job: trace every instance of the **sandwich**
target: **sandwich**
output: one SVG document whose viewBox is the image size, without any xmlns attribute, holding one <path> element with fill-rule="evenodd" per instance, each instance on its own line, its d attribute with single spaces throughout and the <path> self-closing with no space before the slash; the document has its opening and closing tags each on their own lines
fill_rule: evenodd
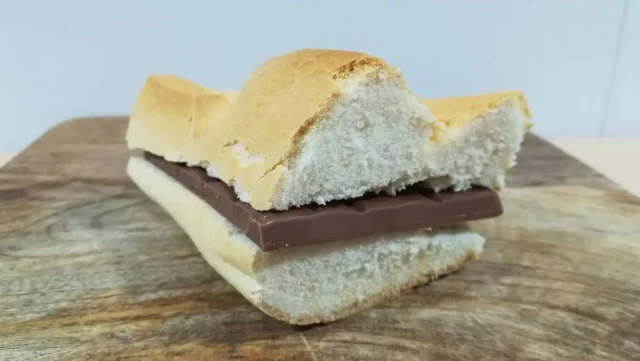
<svg viewBox="0 0 640 361">
<path fill-rule="evenodd" d="M 139 93 L 127 129 L 126 142 L 133 151 L 126 170 L 131 178 L 147 196 L 162 207 L 189 236 L 208 263 L 230 284 L 263 313 L 288 323 L 300 325 L 336 321 L 398 296 L 402 291 L 428 282 L 456 270 L 482 253 L 485 239 L 469 227 L 467 222 L 500 216 L 503 212 L 498 191 L 505 186 L 506 172 L 514 166 L 524 135 L 533 125 L 526 101 L 520 91 L 424 100 L 410 91 L 401 71 L 376 56 L 348 51 L 304 49 L 272 58 L 259 66 L 239 91 L 216 91 L 173 75 L 150 76 Z"/>
</svg>

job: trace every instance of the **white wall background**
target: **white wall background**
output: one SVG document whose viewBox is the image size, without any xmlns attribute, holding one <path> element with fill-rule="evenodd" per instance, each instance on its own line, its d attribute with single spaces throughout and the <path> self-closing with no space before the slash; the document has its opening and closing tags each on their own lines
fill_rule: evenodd
<svg viewBox="0 0 640 361">
<path fill-rule="evenodd" d="M 421 96 L 432 97 L 515 89 L 523 90 L 528 98 L 537 123 L 534 131 L 549 137 L 592 137 L 608 135 L 640 135 L 640 114 L 633 109 L 640 100 L 640 0 L 559 0 L 348 1 L 340 0 L 306 1 L 122 0 L 94 1 L 78 0 L 36 1 L 0 1 L 0 152 L 19 150 L 56 123 L 69 117 L 128 113 L 145 77 L 151 73 L 171 73 L 183 76 L 219 90 L 240 88 L 255 67 L 268 57 L 304 47 L 338 48 L 368 52 L 386 59 L 403 70 L 412 88 Z"/>
</svg>

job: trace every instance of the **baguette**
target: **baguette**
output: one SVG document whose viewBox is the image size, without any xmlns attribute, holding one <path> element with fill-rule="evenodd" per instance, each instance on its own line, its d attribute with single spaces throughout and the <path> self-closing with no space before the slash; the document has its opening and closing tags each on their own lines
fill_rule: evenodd
<svg viewBox="0 0 640 361">
<path fill-rule="evenodd" d="M 240 91 L 216 91 L 173 75 L 149 76 L 135 103 L 126 134 L 128 148 L 145 151 L 144 156 L 131 156 L 126 169 L 131 179 L 187 233 L 208 263 L 252 304 L 270 316 L 292 324 L 330 322 L 364 310 L 404 291 L 454 271 L 481 255 L 485 239 L 470 229 L 464 222 L 500 215 L 502 208 L 495 192 L 480 189 L 496 201 L 484 204 L 477 197 L 457 208 L 452 198 L 472 196 L 474 187 L 504 188 L 506 172 L 514 166 L 525 133 L 532 127 L 531 114 L 523 94 L 517 91 L 438 99 L 419 100 L 409 89 L 400 71 L 380 59 L 366 54 L 331 50 L 301 50 L 270 59 L 257 69 Z M 285 233 L 273 233 L 274 215 L 289 217 Z M 408 187 L 412 188 L 399 197 L 390 197 Z M 416 206 L 403 214 L 402 206 Z M 270 224 L 271 233 L 260 226 Z"/>
<path fill-rule="evenodd" d="M 400 294 L 403 290 L 423 284 L 456 270 L 462 265 L 478 257 L 482 252 L 484 238 L 462 225 L 358 239 L 271 252 L 263 252 L 240 231 L 197 196 L 141 157 L 131 157 L 126 171 L 140 189 L 165 210 L 189 236 L 209 264 L 250 302 L 265 313 L 284 322 L 300 325 L 329 322 L 354 314 Z"/>
<path fill-rule="evenodd" d="M 518 92 L 494 94 L 477 97 L 420 101 L 409 89 L 400 71 L 380 59 L 361 53 L 326 50 L 302 50 L 271 59 L 262 65 L 239 92 L 217 92 L 174 76 L 153 76 L 148 79 L 135 104 L 126 137 L 129 148 L 143 148 L 168 159 L 205 167 L 211 176 L 222 180 L 234 188 L 239 198 L 258 210 L 282 210 L 314 203 L 322 205 L 333 200 L 356 198 L 368 192 L 395 192 L 415 183 L 425 181 L 438 189 L 452 187 L 462 191 L 476 184 L 498 189 L 504 186 L 505 172 L 513 165 L 525 132 L 531 127 L 530 114 L 524 97 Z M 455 105 L 460 113 L 449 113 L 450 105 Z"/>
</svg>

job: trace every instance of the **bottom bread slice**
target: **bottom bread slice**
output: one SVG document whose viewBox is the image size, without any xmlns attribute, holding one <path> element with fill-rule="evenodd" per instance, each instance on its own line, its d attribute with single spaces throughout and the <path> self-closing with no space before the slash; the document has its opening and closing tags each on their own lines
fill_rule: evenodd
<svg viewBox="0 0 640 361">
<path fill-rule="evenodd" d="M 127 172 L 140 189 L 165 210 L 189 236 L 209 264 L 228 282 L 255 306 L 270 316 L 288 323 L 300 325 L 333 321 L 361 311 L 400 294 L 402 290 L 424 284 L 442 275 L 455 271 L 463 264 L 474 259 L 483 251 L 484 238 L 463 225 L 334 242 L 262 253 L 260 248 L 205 202 L 182 185 L 143 158 L 135 156 L 128 161 Z"/>
</svg>

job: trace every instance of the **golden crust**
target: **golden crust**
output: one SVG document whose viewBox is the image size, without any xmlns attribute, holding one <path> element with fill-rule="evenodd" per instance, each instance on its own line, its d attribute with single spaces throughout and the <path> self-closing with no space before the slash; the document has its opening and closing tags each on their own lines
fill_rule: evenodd
<svg viewBox="0 0 640 361">
<path fill-rule="evenodd" d="M 432 134 L 431 139 L 436 142 L 449 129 L 466 127 L 472 122 L 488 112 L 489 112 L 511 102 L 516 102 L 529 121 L 527 125 L 527 130 L 534 124 L 530 121 L 531 113 L 524 95 L 519 91 L 506 91 L 501 92 L 453 97 L 429 99 L 425 99 L 421 101 L 439 121 L 439 125 Z"/>
<path fill-rule="evenodd" d="M 205 137 L 208 129 L 213 123 L 211 119 L 222 117 L 236 98 L 236 92 L 219 93 L 185 79 L 170 75 L 155 75 L 148 78 L 139 95 L 131 115 L 126 137 L 130 147 L 140 148 L 172 158 L 182 157 L 196 151 L 197 147 L 194 143 Z"/>
</svg>

